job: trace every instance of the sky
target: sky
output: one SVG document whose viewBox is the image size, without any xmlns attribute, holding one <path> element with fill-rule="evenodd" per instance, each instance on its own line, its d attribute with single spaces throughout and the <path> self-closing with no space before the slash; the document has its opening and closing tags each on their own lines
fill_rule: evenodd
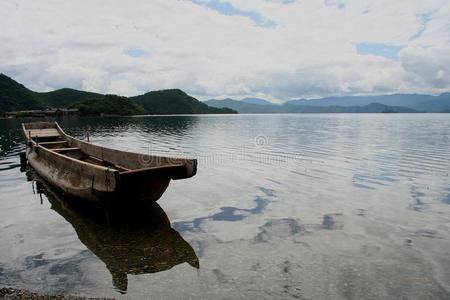
<svg viewBox="0 0 450 300">
<path fill-rule="evenodd" d="M 372 0 L 368 1 L 344 0 L 118 0 L 83 0 L 71 1 L 49 0 L 1 0 L 0 5 L 0 71 L 36 91 L 48 91 L 64 87 L 130 96 L 161 89 L 179 88 L 201 100 L 211 99 L 257 97 L 277 102 L 303 98 L 316 98 L 337 95 L 373 95 L 399 93 L 417 93 L 438 94 L 450 91 L 450 0 Z"/>
</svg>

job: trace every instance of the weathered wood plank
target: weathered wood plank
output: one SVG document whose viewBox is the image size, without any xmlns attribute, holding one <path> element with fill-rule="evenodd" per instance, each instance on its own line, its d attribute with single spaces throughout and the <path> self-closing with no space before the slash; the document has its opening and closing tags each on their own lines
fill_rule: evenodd
<svg viewBox="0 0 450 300">
<path fill-rule="evenodd" d="M 65 144 L 69 142 L 65 141 L 53 141 L 51 142 L 40 142 L 39 145 L 52 145 Z"/>
<path fill-rule="evenodd" d="M 57 152 L 65 152 L 69 151 L 80 150 L 80 148 L 72 147 L 74 148 L 61 148 L 49 149 L 49 150 Z"/>
<path fill-rule="evenodd" d="M 32 138 L 52 137 L 56 137 L 60 136 L 60 134 L 57 129 L 53 128 L 48 128 L 50 129 L 34 129 L 28 130 L 27 135 Z"/>
<path fill-rule="evenodd" d="M 108 161 L 98 159 L 98 158 L 92 156 L 88 156 L 84 161 L 90 162 L 96 164 L 107 167 L 110 167 L 117 170 L 122 171 L 130 171 L 130 169 L 120 165 L 114 164 Z"/>
</svg>

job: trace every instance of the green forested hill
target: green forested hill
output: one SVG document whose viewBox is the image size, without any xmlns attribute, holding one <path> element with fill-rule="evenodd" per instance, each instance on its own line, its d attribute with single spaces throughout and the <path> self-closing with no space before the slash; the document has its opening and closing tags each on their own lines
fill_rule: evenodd
<svg viewBox="0 0 450 300">
<path fill-rule="evenodd" d="M 128 98 L 114 95 L 106 95 L 99 98 L 92 99 L 80 101 L 72 105 L 71 108 L 78 108 L 80 113 L 83 115 L 98 115 L 102 114 L 129 115 L 134 115 L 145 114 L 145 110 L 139 105 L 132 100 Z"/>
<path fill-rule="evenodd" d="M 78 108 L 82 114 L 117 114 L 121 115 L 142 114 L 198 114 L 221 113 L 235 113 L 237 112 L 227 108 L 226 109 L 210 107 L 178 89 L 156 91 L 130 98 L 111 95 L 105 95 L 66 88 L 46 93 L 40 93 L 29 90 L 26 87 L 3 74 L 0 74 L 0 113 L 12 111 L 41 109 L 50 108 L 67 108 L 71 107 Z"/>
<path fill-rule="evenodd" d="M 154 91 L 142 95 L 130 98 L 143 107 L 148 114 L 183 114 L 206 113 L 233 113 L 233 110 L 226 108 L 217 108 L 211 107 L 206 104 L 201 102 L 178 89 Z"/>
<path fill-rule="evenodd" d="M 95 93 L 76 90 L 74 89 L 65 88 L 45 93 L 36 93 L 40 99 L 41 103 L 47 107 L 68 107 L 77 102 L 85 100 L 99 98 L 104 96 L 101 94 Z"/>
<path fill-rule="evenodd" d="M 11 111 L 23 110 L 36 109 L 40 109 L 44 108 L 44 107 L 35 93 L 29 90 L 24 86 L 18 83 L 5 75 L 0 74 L 0 112 Z"/>
</svg>

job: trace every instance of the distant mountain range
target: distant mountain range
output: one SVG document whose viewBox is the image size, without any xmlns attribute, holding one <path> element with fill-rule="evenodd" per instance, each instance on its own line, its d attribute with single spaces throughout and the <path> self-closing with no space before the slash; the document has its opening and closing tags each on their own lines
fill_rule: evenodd
<svg viewBox="0 0 450 300">
<path fill-rule="evenodd" d="M 240 101 L 242 101 L 246 103 L 252 104 L 265 105 L 277 105 L 274 103 L 270 102 L 270 101 L 258 98 L 245 98 Z"/>
<path fill-rule="evenodd" d="M 275 104 L 264 99 L 252 98 L 247 98 L 240 100 L 236 100 L 228 98 L 223 100 L 217 100 L 213 99 L 204 102 L 210 106 L 221 108 L 226 107 L 233 109 L 241 113 L 371 113 L 394 112 L 404 113 L 423 112 L 450 112 L 450 93 L 445 93 L 438 96 L 414 94 L 399 94 L 376 96 L 354 96 L 330 97 L 310 100 L 302 99 L 289 101 L 283 104 Z"/>
<path fill-rule="evenodd" d="M 206 114 L 229 113 L 235 113 L 237 112 L 227 108 L 221 108 L 211 107 L 206 104 L 201 102 L 178 89 L 155 91 L 149 92 L 145 94 L 133 97 L 122 97 L 114 95 L 106 95 L 95 93 L 76 90 L 67 88 L 45 93 L 40 93 L 32 91 L 4 74 L 0 74 L 0 113 L 4 112 L 30 110 L 36 110 L 50 108 L 78 108 L 82 114 L 99 114 L 101 113 L 123 115 L 142 114 Z"/>
<path fill-rule="evenodd" d="M 283 104 L 276 104 L 264 99 L 256 98 L 213 100 L 201 102 L 178 89 L 154 91 L 142 95 L 131 97 L 125 97 L 81 91 L 67 88 L 45 93 L 34 92 L 4 74 L 0 74 L 0 112 L 43 109 L 50 108 L 78 108 L 82 114 L 99 114 L 103 113 L 123 115 L 138 114 L 187 114 L 246 113 L 379 113 L 450 112 L 450 93 L 445 93 L 438 96 L 414 94 L 399 94 L 376 96 L 354 96 L 330 97 L 310 100 L 302 99 L 289 101 Z"/>
</svg>

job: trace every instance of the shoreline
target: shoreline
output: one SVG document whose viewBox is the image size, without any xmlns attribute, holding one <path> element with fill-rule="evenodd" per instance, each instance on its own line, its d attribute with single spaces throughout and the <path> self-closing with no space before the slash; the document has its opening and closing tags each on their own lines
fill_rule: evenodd
<svg viewBox="0 0 450 300">
<path fill-rule="evenodd" d="M 0 299 L 8 299 L 13 300 L 17 299 L 17 300 L 21 299 L 42 300 L 111 300 L 115 298 L 93 298 L 78 296 L 65 295 L 57 294 L 51 294 L 37 293 L 24 289 L 20 289 L 9 287 L 2 287 L 0 290 Z"/>
</svg>

